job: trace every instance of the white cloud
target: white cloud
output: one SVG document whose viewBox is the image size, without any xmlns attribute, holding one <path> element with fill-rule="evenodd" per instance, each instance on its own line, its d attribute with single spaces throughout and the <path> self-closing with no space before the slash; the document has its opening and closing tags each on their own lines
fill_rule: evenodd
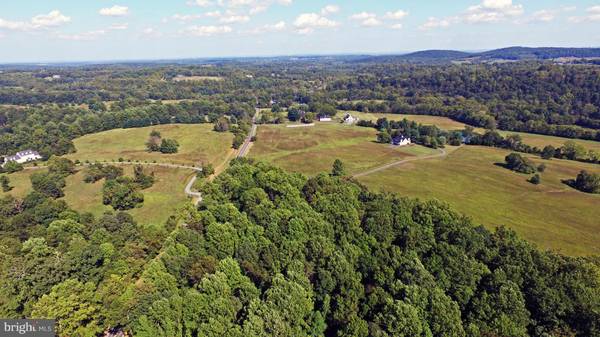
<svg viewBox="0 0 600 337">
<path fill-rule="evenodd" d="M 188 1 L 187 4 L 189 6 L 208 7 L 212 6 L 215 4 L 211 1 L 207 0 L 194 0 L 192 1 Z"/>
<path fill-rule="evenodd" d="M 340 7 L 336 5 L 328 5 L 321 9 L 321 15 L 326 16 L 332 14 L 338 13 L 340 11 Z"/>
<path fill-rule="evenodd" d="M 392 29 L 399 30 L 403 28 L 403 25 L 400 23 L 396 23 L 398 24 L 394 24 L 389 27 Z"/>
<path fill-rule="evenodd" d="M 204 14 L 207 17 L 217 18 L 222 16 L 222 13 L 219 11 L 210 11 L 212 12 L 208 12 Z"/>
<path fill-rule="evenodd" d="M 335 21 L 329 19 L 316 13 L 305 13 L 298 16 L 294 22 L 297 33 L 302 34 L 308 34 L 313 33 L 315 29 L 322 28 L 333 28 L 339 26 L 339 23 Z"/>
<path fill-rule="evenodd" d="M 249 16 L 241 15 L 228 15 L 220 18 L 219 21 L 222 23 L 230 23 L 228 24 L 235 23 L 244 23 L 249 21 L 250 19 L 250 17 Z"/>
<path fill-rule="evenodd" d="M 141 32 L 142 37 L 149 38 L 157 38 L 162 37 L 163 34 L 152 27 L 145 27 Z"/>
<path fill-rule="evenodd" d="M 285 22 L 283 21 L 279 21 L 279 22 L 272 24 L 267 24 L 260 27 L 255 28 L 246 32 L 246 33 L 251 34 L 259 34 L 273 32 L 278 32 L 283 31 L 285 30 L 287 26 Z"/>
<path fill-rule="evenodd" d="M 407 16 L 408 16 L 409 13 L 405 11 L 401 10 L 397 10 L 399 11 L 391 12 L 387 12 L 384 17 L 384 18 L 394 20 L 401 20 Z"/>
<path fill-rule="evenodd" d="M 469 23 L 486 23 L 497 22 L 522 15 L 524 12 L 523 6 L 519 4 L 513 4 L 513 0 L 484 0 L 481 4 L 469 7 L 462 17 L 462 21 Z"/>
<path fill-rule="evenodd" d="M 188 35 L 200 37 L 204 37 L 223 34 L 229 33 L 234 30 L 230 27 L 225 25 L 219 26 L 209 25 L 211 26 L 191 26 L 185 29 L 183 33 Z"/>
<path fill-rule="evenodd" d="M 549 10 L 543 9 L 545 10 L 540 10 L 533 13 L 529 21 L 532 22 L 548 22 L 552 21 L 556 18 L 557 12 L 553 10 Z"/>
<path fill-rule="evenodd" d="M 593 6 L 586 9 L 586 15 L 584 16 L 574 16 L 569 18 L 569 21 L 574 23 L 591 22 L 595 22 L 600 21 L 600 5 L 596 5 L 598 6 Z"/>
<path fill-rule="evenodd" d="M 350 16 L 350 19 L 355 20 L 364 20 L 377 17 L 376 16 L 376 14 L 367 12 L 360 12 L 362 13 L 352 14 L 354 15 Z"/>
<path fill-rule="evenodd" d="M 71 21 L 71 18 L 64 15 L 58 10 L 53 10 L 47 14 L 43 14 L 37 15 L 30 19 L 30 21 L 15 21 L 5 20 L 0 18 L 0 29 L 12 30 L 25 31 L 31 31 L 35 30 L 46 29 L 63 25 Z"/>
<path fill-rule="evenodd" d="M 121 24 L 114 24 L 112 25 L 107 29 L 112 30 L 124 30 L 128 29 L 129 25 L 128 23 L 123 23 Z"/>
<path fill-rule="evenodd" d="M 199 19 L 203 17 L 203 15 L 199 14 L 175 14 L 168 18 L 163 19 L 163 22 L 167 22 L 170 20 L 182 22 L 188 22 L 190 21 Z"/>
<path fill-rule="evenodd" d="M 422 25 L 418 28 L 421 30 L 428 30 L 440 28 L 444 28 L 449 27 L 451 23 L 449 19 L 442 19 L 434 17 L 429 17 L 427 21 Z"/>
<path fill-rule="evenodd" d="M 103 16 L 120 17 L 128 15 L 129 11 L 129 7 L 124 6 L 115 5 L 109 8 L 104 8 L 100 9 L 99 14 Z"/>
<path fill-rule="evenodd" d="M 82 33 L 76 34 L 62 34 L 58 35 L 58 38 L 61 39 L 75 41 L 93 41 L 102 36 L 106 34 L 108 32 L 105 30 L 93 30 L 95 31 L 90 31 Z"/>
<path fill-rule="evenodd" d="M 366 27 L 374 27 L 379 26 L 383 23 L 381 21 L 374 17 L 370 18 L 369 18 L 361 22 L 361 26 Z"/>
</svg>

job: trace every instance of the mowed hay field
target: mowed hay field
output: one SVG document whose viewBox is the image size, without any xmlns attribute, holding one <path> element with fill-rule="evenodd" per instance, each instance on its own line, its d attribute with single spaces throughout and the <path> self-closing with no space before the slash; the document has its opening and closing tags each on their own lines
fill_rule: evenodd
<svg viewBox="0 0 600 337">
<path fill-rule="evenodd" d="M 377 133 L 375 129 L 344 125 L 335 122 L 321 123 L 317 122 L 315 126 L 309 127 L 288 128 L 284 125 L 262 125 L 258 127 L 257 140 L 249 153 L 249 157 L 261 161 L 265 161 L 290 171 L 312 175 L 321 172 L 329 172 L 335 159 L 339 159 L 343 161 L 349 174 L 357 173 L 389 163 L 417 156 L 437 153 L 436 151 L 421 146 L 397 147 L 375 143 Z"/>
<path fill-rule="evenodd" d="M 214 132 L 212 124 L 168 124 L 141 128 L 119 129 L 83 136 L 74 140 L 76 152 L 65 157 L 73 160 L 88 161 L 115 161 L 121 158 L 126 160 L 141 161 L 194 165 L 209 162 L 216 166 L 222 163 L 226 158 L 231 149 L 233 134 Z M 160 132 L 163 138 L 175 139 L 180 145 L 178 154 L 163 154 L 159 152 L 147 152 L 145 144 L 152 129 Z"/>
<path fill-rule="evenodd" d="M 545 249 L 550 249 L 571 255 L 600 254 L 600 195 L 585 194 L 563 184 L 561 180 L 575 178 L 581 169 L 585 169 L 591 172 L 600 173 L 600 166 L 596 165 L 560 160 L 544 161 L 535 157 L 529 157 L 537 164 L 544 162 L 548 168 L 542 175 L 542 183 L 536 186 L 527 182 L 529 175 L 522 175 L 494 164 L 504 162 L 504 158 L 510 151 L 485 147 L 465 146 L 450 152 L 447 158 L 408 163 L 358 179 L 374 190 L 382 190 L 400 193 L 400 195 L 425 199 L 435 198 L 447 202 L 460 212 L 472 217 L 475 223 L 480 224 L 492 229 L 503 225 L 516 231 L 523 237 Z"/>
<path fill-rule="evenodd" d="M 461 130 L 465 128 L 465 124 L 460 122 L 455 121 L 449 118 L 445 117 L 422 115 L 409 115 L 401 114 L 379 113 L 350 112 L 352 116 L 357 117 L 362 120 L 369 120 L 374 122 L 381 118 L 386 118 L 392 121 L 400 121 L 404 119 L 426 125 L 435 125 L 441 129 L 446 130 Z M 338 117 L 343 117 L 346 112 L 338 112 Z"/>
<path fill-rule="evenodd" d="M 144 195 L 144 202 L 141 207 L 126 211 L 139 223 L 144 224 L 164 224 L 176 209 L 188 202 L 184 189 L 186 184 L 194 173 L 190 170 L 158 167 L 144 167 L 147 174 L 154 172 L 155 182 L 152 187 L 141 191 Z M 105 180 L 101 180 L 93 184 L 83 182 L 85 168 L 81 168 L 76 174 L 67 177 L 64 199 L 70 207 L 80 212 L 90 212 L 96 217 L 100 216 L 106 211 L 113 210 L 110 206 L 102 205 L 102 188 Z M 133 177 L 133 165 L 123 166 L 125 175 Z"/>
</svg>

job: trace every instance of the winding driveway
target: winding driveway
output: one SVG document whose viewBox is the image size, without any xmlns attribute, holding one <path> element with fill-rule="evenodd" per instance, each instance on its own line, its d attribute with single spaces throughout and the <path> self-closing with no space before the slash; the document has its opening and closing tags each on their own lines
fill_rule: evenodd
<svg viewBox="0 0 600 337">
<path fill-rule="evenodd" d="M 433 159 L 447 156 L 445 149 L 440 149 L 440 152 L 437 154 L 419 157 L 410 158 L 398 161 L 378 167 L 364 172 L 353 175 L 352 178 L 358 178 L 373 174 L 390 168 L 410 162 Z"/>
</svg>

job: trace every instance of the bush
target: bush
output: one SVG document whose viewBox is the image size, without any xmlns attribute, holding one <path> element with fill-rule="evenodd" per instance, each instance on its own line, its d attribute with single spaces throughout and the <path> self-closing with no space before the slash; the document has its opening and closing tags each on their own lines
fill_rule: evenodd
<svg viewBox="0 0 600 337">
<path fill-rule="evenodd" d="M 531 162 L 517 153 L 512 153 L 505 157 L 506 165 L 507 168 L 520 173 L 528 174 L 535 173 L 536 169 Z"/>
<path fill-rule="evenodd" d="M 596 194 L 600 194 L 600 175 L 596 174 L 589 173 L 583 169 L 578 175 L 574 183 L 574 187 L 579 190 L 583 192 Z"/>
<path fill-rule="evenodd" d="M 132 209 L 144 202 L 144 195 L 137 190 L 138 186 L 129 178 L 122 178 L 117 180 L 107 180 L 103 187 L 103 204 L 112 206 L 116 210 L 125 210 Z"/>
<path fill-rule="evenodd" d="M 3 171 L 10 174 L 13 173 L 21 171 L 24 169 L 23 165 L 14 161 L 9 161 L 8 163 L 4 164 L 3 169 Z"/>
<path fill-rule="evenodd" d="M 179 145 L 178 142 L 172 139 L 163 139 L 160 146 L 160 152 L 164 154 L 173 154 L 178 152 Z"/>
<path fill-rule="evenodd" d="M 530 178 L 529 182 L 535 185 L 537 185 L 541 183 L 541 178 L 539 174 L 535 174 L 534 176 Z"/>
</svg>

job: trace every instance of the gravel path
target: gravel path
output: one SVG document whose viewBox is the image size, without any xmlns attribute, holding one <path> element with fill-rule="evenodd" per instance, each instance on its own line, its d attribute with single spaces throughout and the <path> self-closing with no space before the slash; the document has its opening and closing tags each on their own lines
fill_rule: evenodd
<svg viewBox="0 0 600 337">
<path fill-rule="evenodd" d="M 447 152 L 444 149 L 440 149 L 440 153 L 437 154 L 420 157 L 409 158 L 381 166 L 364 172 L 353 175 L 352 177 L 355 178 L 363 177 L 369 175 L 400 165 L 410 162 L 413 162 L 422 160 L 426 160 L 443 157 L 447 156 Z"/>
</svg>

